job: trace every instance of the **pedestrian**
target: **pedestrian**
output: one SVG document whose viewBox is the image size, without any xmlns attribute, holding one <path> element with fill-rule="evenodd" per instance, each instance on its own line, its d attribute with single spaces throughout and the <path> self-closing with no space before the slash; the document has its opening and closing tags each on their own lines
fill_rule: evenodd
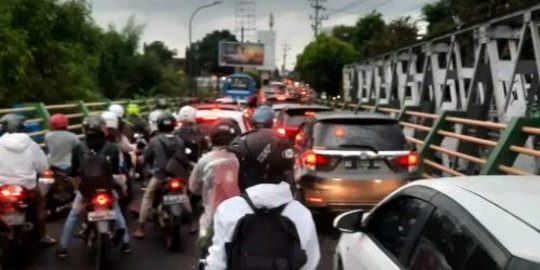
<svg viewBox="0 0 540 270">
<path fill-rule="evenodd" d="M 229 147 L 239 160 L 239 181 L 248 176 L 252 179 L 245 184 L 245 189 L 241 189 L 242 195 L 231 198 L 221 203 L 215 212 L 213 228 L 214 234 L 208 256 L 206 260 L 206 269 L 216 270 L 227 269 L 243 270 L 248 269 L 266 270 L 275 269 L 292 269 L 315 270 L 319 262 L 320 252 L 316 228 L 310 211 L 299 202 L 294 199 L 289 185 L 279 172 L 292 169 L 294 161 L 294 152 L 290 143 L 287 138 L 270 129 L 262 129 L 255 132 L 248 132 L 235 139 Z M 248 171 L 249 175 L 246 175 L 246 168 L 255 168 Z"/>
</svg>

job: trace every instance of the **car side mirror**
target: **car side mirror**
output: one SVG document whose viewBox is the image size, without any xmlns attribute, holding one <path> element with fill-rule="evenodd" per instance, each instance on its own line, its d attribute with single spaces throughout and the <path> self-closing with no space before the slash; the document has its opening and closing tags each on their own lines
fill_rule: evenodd
<svg viewBox="0 0 540 270">
<path fill-rule="evenodd" d="M 364 211 L 362 210 L 353 210 L 340 215 L 334 219 L 333 226 L 341 232 L 344 233 L 352 233 L 359 232 L 363 230 L 362 226 L 362 222 Z"/>
</svg>

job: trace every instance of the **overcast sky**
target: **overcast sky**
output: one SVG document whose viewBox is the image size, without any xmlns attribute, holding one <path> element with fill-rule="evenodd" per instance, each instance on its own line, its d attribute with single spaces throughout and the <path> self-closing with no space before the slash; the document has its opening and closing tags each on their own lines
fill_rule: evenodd
<svg viewBox="0 0 540 270">
<path fill-rule="evenodd" d="M 164 41 L 168 46 L 177 50 L 180 57 L 183 57 L 185 49 L 189 42 L 188 33 L 189 18 L 192 11 L 201 5 L 213 2 L 215 0 L 91 0 L 93 9 L 93 17 L 98 24 L 106 27 L 111 23 L 121 28 L 131 16 L 135 16 L 137 23 L 145 25 L 143 42 L 150 42 L 156 40 Z M 281 67 L 283 50 L 282 45 L 287 42 L 291 48 L 287 62 L 287 68 L 292 68 L 296 61 L 296 57 L 313 38 L 310 17 L 313 11 L 308 0 L 252 0 L 256 5 L 256 26 L 258 30 L 269 30 L 269 14 L 273 12 L 275 19 L 275 29 L 277 34 L 276 49 L 277 65 Z M 330 18 L 322 23 L 324 28 L 340 24 L 354 24 L 358 18 L 374 9 L 379 10 L 387 18 L 409 15 L 416 19 L 420 18 L 420 9 L 424 3 L 430 2 L 434 0 L 328 0 L 324 3 Z M 235 26 L 235 0 L 224 0 L 222 4 L 200 11 L 195 17 L 193 24 L 193 41 L 199 40 L 207 33 L 217 29 L 228 29 L 234 32 Z"/>
</svg>

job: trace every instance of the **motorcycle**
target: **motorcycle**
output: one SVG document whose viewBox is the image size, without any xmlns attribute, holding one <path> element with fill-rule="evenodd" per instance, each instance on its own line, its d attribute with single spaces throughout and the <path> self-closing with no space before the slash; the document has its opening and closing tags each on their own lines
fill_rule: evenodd
<svg viewBox="0 0 540 270">
<path fill-rule="evenodd" d="M 85 239 L 88 247 L 95 259 L 95 269 L 100 270 L 105 268 L 107 264 L 107 255 L 113 247 L 119 244 L 124 233 L 127 233 L 123 230 L 117 230 L 115 222 L 116 218 L 116 214 L 113 208 L 114 199 L 112 193 L 106 190 L 97 190 L 95 194 L 87 205 L 87 213 Z"/>
<path fill-rule="evenodd" d="M 31 207 L 35 205 L 35 199 L 30 191 L 22 186 L 14 185 L 4 185 L 0 187 L 0 218 L 5 228 L 1 230 L 9 235 L 2 247 L 2 253 L 1 264 L 4 265 L 10 260 L 17 261 L 16 257 L 20 259 L 20 255 L 25 254 L 38 246 L 41 238 L 38 227 L 37 210 L 32 211 Z"/>
<path fill-rule="evenodd" d="M 75 187 L 71 178 L 66 171 L 52 165 L 51 168 L 41 173 L 39 177 L 39 187 L 46 201 L 47 216 L 56 216 L 61 213 L 67 211 L 71 208 L 71 204 L 75 196 Z"/>
<path fill-rule="evenodd" d="M 181 247 L 181 229 L 183 221 L 187 214 L 191 213 L 191 208 L 186 186 L 185 180 L 174 178 L 168 179 L 155 197 L 154 205 L 157 209 L 156 214 L 156 218 L 158 225 L 165 234 L 166 246 L 169 251 L 178 251 Z"/>
</svg>

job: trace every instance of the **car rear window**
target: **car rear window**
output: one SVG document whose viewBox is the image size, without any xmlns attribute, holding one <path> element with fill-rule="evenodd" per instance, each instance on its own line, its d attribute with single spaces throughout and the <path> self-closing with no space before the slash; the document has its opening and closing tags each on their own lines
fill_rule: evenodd
<svg viewBox="0 0 540 270">
<path fill-rule="evenodd" d="M 304 123 L 307 119 L 315 113 L 325 111 L 329 111 L 332 109 L 320 108 L 303 108 L 299 109 L 288 109 L 286 112 L 285 122 L 287 126 L 291 126 L 298 127 Z"/>
<path fill-rule="evenodd" d="M 406 140 L 399 125 L 396 120 L 376 119 L 360 119 L 358 120 L 345 119 L 341 120 L 329 120 L 316 123 L 314 127 L 314 145 L 317 147 L 323 147 L 329 149 L 367 149 L 360 146 L 368 146 L 378 151 L 397 151 L 406 149 Z"/>
</svg>

